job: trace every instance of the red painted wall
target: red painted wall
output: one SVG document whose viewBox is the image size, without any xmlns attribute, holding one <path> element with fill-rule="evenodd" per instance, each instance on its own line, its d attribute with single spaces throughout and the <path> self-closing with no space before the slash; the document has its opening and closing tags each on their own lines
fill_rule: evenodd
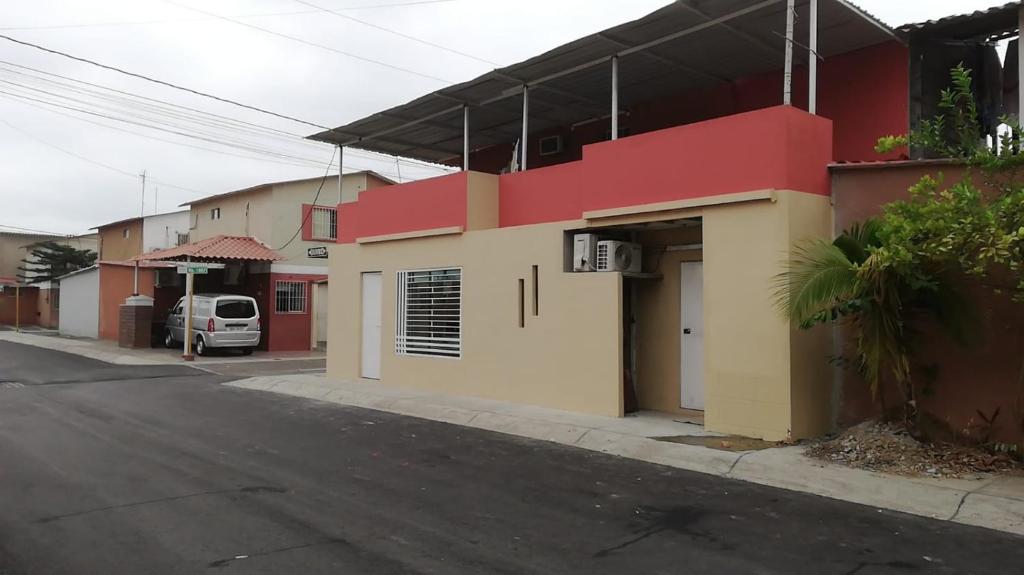
<svg viewBox="0 0 1024 575">
<path fill-rule="evenodd" d="M 407 183 L 397 186 L 386 186 L 362 191 L 357 202 L 339 205 L 339 218 L 338 243 L 353 243 L 357 238 L 419 230 L 466 225 L 467 209 L 467 173 L 460 172 L 453 174 Z"/>
<path fill-rule="evenodd" d="M 585 146 L 580 161 L 499 176 L 499 223 L 501 227 L 577 219 L 586 211 L 775 188 L 827 195 L 829 191 L 827 166 L 831 160 L 831 121 L 790 107 L 779 106 Z M 340 205 L 340 243 L 350 243 L 361 237 L 463 225 L 466 221 L 467 173 L 461 173 L 363 192 L 358 202 Z"/>
<path fill-rule="evenodd" d="M 898 42 L 893 41 L 832 57 L 819 62 L 818 113 L 834 122 L 833 154 L 836 160 L 872 160 L 883 159 L 872 149 L 879 136 L 905 133 L 909 128 L 909 54 L 907 48 Z M 632 106 L 630 114 L 620 117 L 620 128 L 629 130 L 633 135 L 779 105 L 782 101 L 782 70 Z M 580 160 L 583 146 L 605 140 L 610 123 L 605 120 L 592 122 L 572 128 L 557 129 L 531 134 L 527 160 L 529 169 Z M 471 153 L 471 169 L 497 174 L 510 160 L 513 146 L 509 143 Z M 566 151 L 557 155 L 542 157 L 538 154 L 537 138 L 556 134 L 562 135 Z M 794 106 L 806 110 L 808 81 L 805 67 L 794 70 Z"/>
<path fill-rule="evenodd" d="M 100 339 L 118 340 L 120 305 L 132 294 L 134 285 L 134 267 L 108 264 L 100 264 L 100 281 L 99 335 Z M 139 290 L 140 294 L 154 297 L 154 269 L 139 269 Z"/>
<path fill-rule="evenodd" d="M 12 286 L 8 286 L 0 296 L 0 324 L 15 325 L 16 319 L 23 325 L 38 325 L 37 309 L 39 294 L 39 289 L 35 287 L 21 287 L 20 296 L 16 296 L 16 289 Z M 20 318 L 17 311 L 20 307 Z"/>
<path fill-rule="evenodd" d="M 327 279 L 327 275 L 291 274 L 272 273 L 261 277 L 266 278 L 266 286 L 261 290 L 260 307 L 263 320 L 263 340 L 268 351 L 307 351 L 311 349 L 312 310 L 312 282 Z M 275 308 L 276 281 L 299 281 L 306 282 L 306 310 L 302 313 L 276 313 Z"/>
<path fill-rule="evenodd" d="M 587 211 L 766 189 L 789 189 L 825 195 L 829 193 L 827 165 L 830 161 L 831 124 L 828 120 L 788 107 L 780 106 L 586 146 L 581 161 L 499 177 L 499 225 L 503 227 L 580 218 Z"/>
</svg>

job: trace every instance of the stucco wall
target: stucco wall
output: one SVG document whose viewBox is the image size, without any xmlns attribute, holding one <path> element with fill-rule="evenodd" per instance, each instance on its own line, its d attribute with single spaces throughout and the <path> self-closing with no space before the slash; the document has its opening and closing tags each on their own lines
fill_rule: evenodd
<svg viewBox="0 0 1024 575">
<path fill-rule="evenodd" d="M 61 282 L 60 294 L 61 300 L 61 311 L 59 319 L 59 330 L 62 335 L 97 338 L 99 334 L 99 309 L 100 305 L 99 282 L 100 275 L 99 267 L 64 278 Z"/>
<path fill-rule="evenodd" d="M 338 206 L 337 176 L 325 179 L 319 196 L 314 205 L 313 200 L 320 185 L 320 180 L 297 182 L 273 186 L 269 224 L 273 227 L 267 242 L 287 259 L 280 263 L 299 265 L 324 266 L 323 259 L 307 258 L 307 248 L 327 245 L 331 242 L 325 240 L 303 241 L 301 233 L 295 237 L 296 232 L 303 224 L 303 204 L 333 207 Z M 366 174 L 359 173 L 345 175 L 343 181 L 342 198 L 345 203 L 355 202 L 366 188 L 367 178 Z"/>
<path fill-rule="evenodd" d="M 191 206 L 192 227 L 190 241 L 194 242 L 219 235 L 250 236 L 269 244 L 272 239 L 272 191 L 270 187 L 264 187 L 245 193 L 195 202 Z M 211 220 L 211 210 L 215 208 L 220 208 L 220 220 Z"/>
<path fill-rule="evenodd" d="M 143 237 L 143 220 L 139 219 L 108 227 L 103 227 L 98 230 L 99 238 L 99 261 L 125 261 L 142 253 Z M 126 229 L 129 237 L 124 237 Z"/>
<path fill-rule="evenodd" d="M 829 332 L 820 333 L 821 341 L 816 344 L 795 330 L 776 308 L 774 297 L 774 279 L 782 270 L 796 241 L 812 237 L 829 237 L 829 198 L 796 192 L 776 191 L 774 202 L 756 202 L 706 208 L 703 213 L 704 244 L 706 400 L 705 423 L 709 430 L 761 437 L 771 440 L 812 436 L 827 431 L 827 425 L 815 428 L 814 423 L 828 420 L 831 379 L 826 353 L 819 355 L 820 347 L 828 348 Z M 817 385 L 824 386 L 822 395 L 813 387 Z M 812 367 L 821 360 L 820 372 Z M 810 392 L 810 397 L 795 397 Z"/>
<path fill-rule="evenodd" d="M 967 346 L 957 343 L 936 326 L 923 326 L 925 335 L 917 343 L 917 367 L 933 368 L 934 380 L 928 383 L 929 392 L 920 399 L 922 408 L 959 431 L 972 423 L 980 423 L 979 410 L 989 416 L 998 409 L 1000 413 L 992 436 L 996 439 L 1019 442 L 1024 440 L 1024 402 L 1018 380 L 1024 343 L 1024 304 L 1013 302 L 1008 293 L 997 293 L 975 281 L 964 281 L 962 286 L 979 323 Z M 886 202 L 909 199 L 908 188 L 925 175 L 942 175 L 947 186 L 961 181 L 967 173 L 964 166 L 946 163 L 909 162 L 902 164 L 834 168 L 832 172 L 837 233 L 870 216 L 878 215 Z M 862 379 L 848 369 L 837 372 L 841 385 L 841 406 L 837 416 L 840 424 L 849 424 L 878 415 L 878 409 Z M 848 351 L 853 341 L 845 333 L 843 349 Z M 888 397 L 897 398 L 897 391 L 887 386 Z M 919 382 L 924 383 L 929 377 L 918 371 Z M 975 183 L 983 184 L 981 174 L 974 174 Z"/>
<path fill-rule="evenodd" d="M 0 277 L 15 277 L 21 273 L 18 268 L 22 266 L 22 261 L 28 254 L 27 246 L 42 241 L 62 239 L 55 236 L 43 235 L 0 233 Z"/>
<path fill-rule="evenodd" d="M 128 296 L 132 295 L 134 283 L 134 268 L 130 266 L 100 264 L 99 331 L 99 338 L 118 341 L 120 307 Z M 139 293 L 154 298 L 154 270 L 150 268 L 141 268 L 139 272 Z"/>
<path fill-rule="evenodd" d="M 178 234 L 188 234 L 191 221 L 189 209 L 183 211 L 154 215 L 145 217 L 143 223 L 143 245 L 144 253 L 176 246 Z"/>
<path fill-rule="evenodd" d="M 361 271 L 382 271 L 382 298 L 381 385 L 394 384 L 614 416 L 622 415 L 621 316 L 621 277 L 617 274 L 576 274 L 563 272 L 563 231 L 581 222 L 564 222 L 526 227 L 472 231 L 465 234 L 370 244 L 347 244 L 330 247 L 329 375 L 352 380 L 359 377 L 361 350 Z M 458 359 L 404 356 L 395 354 L 396 271 L 436 267 L 462 267 L 462 357 Z M 531 268 L 539 265 L 539 315 L 532 316 Z M 527 281 L 525 327 L 519 327 L 518 279 Z"/>
</svg>

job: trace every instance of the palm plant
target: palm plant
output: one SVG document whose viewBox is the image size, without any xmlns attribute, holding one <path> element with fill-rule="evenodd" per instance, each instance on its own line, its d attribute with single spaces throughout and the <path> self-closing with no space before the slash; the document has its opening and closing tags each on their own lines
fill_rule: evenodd
<svg viewBox="0 0 1024 575">
<path fill-rule="evenodd" d="M 776 277 L 776 299 L 778 308 L 798 327 L 805 330 L 822 323 L 843 322 L 853 333 L 855 365 L 869 386 L 873 398 L 880 403 L 884 416 L 886 408 L 881 389 L 882 379 L 890 375 L 904 402 L 904 417 L 908 424 L 918 421 L 917 390 L 911 377 L 913 343 L 915 332 L 911 326 L 926 317 L 944 328 L 959 342 L 967 341 L 974 323 L 974 315 L 944 266 L 920 261 L 913 274 L 905 275 L 886 256 L 888 234 L 883 221 L 869 219 L 861 224 L 856 224 L 832 241 L 814 240 L 798 246 L 786 269 Z"/>
<path fill-rule="evenodd" d="M 904 325 L 902 297 L 907 288 L 895 273 L 876 264 L 872 252 L 881 246 L 878 220 L 870 219 L 861 224 L 856 224 L 833 241 L 814 240 L 799 246 L 784 272 L 776 277 L 776 298 L 779 309 L 796 325 L 805 330 L 819 323 L 842 321 L 849 324 L 855 335 L 856 365 L 869 385 L 873 397 L 879 398 L 879 385 L 884 371 L 890 371 L 897 383 L 903 385 L 909 378 L 909 343 Z"/>
</svg>

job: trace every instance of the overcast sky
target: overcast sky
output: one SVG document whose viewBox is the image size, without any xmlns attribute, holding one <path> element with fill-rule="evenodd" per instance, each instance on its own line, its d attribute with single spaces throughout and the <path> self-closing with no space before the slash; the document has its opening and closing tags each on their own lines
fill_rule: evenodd
<svg viewBox="0 0 1024 575">
<path fill-rule="evenodd" d="M 451 83 L 468 80 L 498 65 L 511 64 L 571 40 L 638 17 L 669 3 L 662 0 L 293 0 L 1 0 L 0 33 L 321 125 L 336 126 L 401 103 Z M 202 129 L 214 139 L 234 138 L 235 147 L 182 137 L 164 115 L 161 130 L 118 122 L 95 114 L 125 115 L 124 101 L 107 96 L 101 102 L 88 86 L 69 93 L 67 81 L 13 65 L 70 77 L 300 135 L 314 133 L 316 128 L 258 114 L 0 40 L 0 228 L 8 226 L 64 233 L 79 233 L 103 223 L 139 214 L 142 182 L 135 174 L 147 171 L 146 213 L 169 211 L 187 200 L 270 181 L 321 176 L 333 149 L 279 134 L 271 137 L 211 125 L 191 126 L 189 133 Z M 1002 4 L 1004 0 L 857 0 L 857 4 L 892 26 Z M 347 152 L 345 170 L 375 169 L 395 178 L 417 178 L 439 173 L 437 169 Z M 238 24 L 219 16 L 333 48 L 335 53 Z M 61 108 L 59 115 L 27 97 L 92 111 L 92 115 Z M 127 112 L 153 127 L 152 106 L 147 112 L 136 103 Z M 376 29 L 373 24 L 449 48 L 444 50 Z M 315 8 L 333 9 L 370 24 L 355 22 Z M 274 157 L 252 151 L 253 146 L 287 155 Z"/>
</svg>

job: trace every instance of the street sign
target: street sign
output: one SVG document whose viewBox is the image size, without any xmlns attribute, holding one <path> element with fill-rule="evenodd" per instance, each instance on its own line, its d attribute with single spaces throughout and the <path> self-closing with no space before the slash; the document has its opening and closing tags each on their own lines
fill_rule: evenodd
<svg viewBox="0 0 1024 575">
<path fill-rule="evenodd" d="M 208 273 L 211 266 L 204 264 L 186 264 L 186 265 L 177 265 L 177 272 L 180 274 L 191 274 L 204 275 Z"/>
<path fill-rule="evenodd" d="M 310 258 L 324 259 L 328 258 L 328 248 L 325 246 L 318 246 L 318 247 L 307 248 L 307 256 Z"/>
</svg>

